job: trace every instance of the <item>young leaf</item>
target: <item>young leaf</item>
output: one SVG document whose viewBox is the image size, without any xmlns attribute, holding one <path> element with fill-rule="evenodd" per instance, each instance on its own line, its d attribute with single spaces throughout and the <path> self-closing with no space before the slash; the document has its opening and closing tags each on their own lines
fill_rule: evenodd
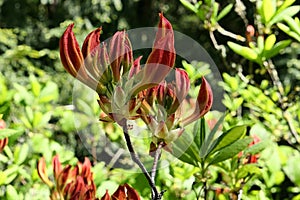
<svg viewBox="0 0 300 200">
<path fill-rule="evenodd" d="M 254 61 L 256 61 L 258 57 L 258 54 L 252 49 L 245 46 L 242 46 L 238 44 L 231 42 L 229 42 L 227 43 L 230 48 L 236 53 L 244 57 L 249 60 Z"/>
<path fill-rule="evenodd" d="M 194 12 L 195 13 L 199 12 L 198 11 L 196 7 L 187 0 L 180 0 L 181 3 L 188 9 Z"/>
<path fill-rule="evenodd" d="M 299 36 L 300 34 L 300 24 L 297 23 L 293 18 L 289 16 L 285 16 L 284 19 L 284 21 L 286 21 L 290 28 L 292 30 L 298 34 Z"/>
<path fill-rule="evenodd" d="M 217 21 L 219 21 L 220 20 L 230 12 L 233 6 L 232 2 L 231 4 L 227 5 L 219 14 L 217 17 Z"/>
<path fill-rule="evenodd" d="M 296 0 L 287 0 L 283 1 L 282 5 L 278 8 L 277 13 L 279 13 L 285 9 L 286 8 L 293 4 Z"/>
<path fill-rule="evenodd" d="M 247 147 L 253 139 L 249 137 L 242 139 L 236 141 L 232 144 L 222 149 L 213 157 L 211 161 L 209 161 L 209 164 L 216 164 L 216 163 L 224 161 L 234 156 Z"/>
<path fill-rule="evenodd" d="M 264 50 L 268 50 L 267 51 L 272 49 L 276 41 L 276 36 L 273 34 L 270 35 L 270 37 L 269 35 L 265 41 Z"/>
<path fill-rule="evenodd" d="M 262 5 L 262 14 L 265 21 L 267 24 L 270 21 L 276 11 L 276 0 L 275 1 L 273 0 L 263 0 Z"/>
<path fill-rule="evenodd" d="M 281 50 L 288 46 L 291 42 L 291 40 L 284 40 L 282 41 L 281 41 L 275 44 L 273 48 L 267 51 L 265 51 L 264 50 L 263 55 L 266 59 L 276 56 L 280 51 Z"/>
<path fill-rule="evenodd" d="M 292 37 L 298 41 L 299 43 L 300 41 L 300 35 L 296 34 L 295 32 L 290 29 L 290 27 L 286 26 L 287 25 L 281 23 L 277 23 L 277 25 L 279 28 L 280 29 L 288 35 Z"/>
<path fill-rule="evenodd" d="M 269 23 L 267 24 L 269 27 L 273 25 L 273 24 L 281 21 L 285 18 L 283 17 L 289 16 L 291 17 L 298 13 L 300 10 L 300 6 L 291 6 L 280 12 L 276 12 L 276 13 Z"/>
</svg>

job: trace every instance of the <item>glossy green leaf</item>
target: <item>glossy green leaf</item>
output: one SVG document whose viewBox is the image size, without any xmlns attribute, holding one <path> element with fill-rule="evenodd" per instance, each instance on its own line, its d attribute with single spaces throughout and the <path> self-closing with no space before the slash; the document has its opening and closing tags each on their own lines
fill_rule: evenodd
<svg viewBox="0 0 300 200">
<path fill-rule="evenodd" d="M 242 126 L 236 126 L 223 133 L 218 139 L 214 142 L 209 151 L 209 154 L 211 154 L 224 148 L 229 145 L 230 145 L 242 137 L 246 134 L 246 126 L 244 125 L 240 125 Z"/>
<path fill-rule="evenodd" d="M 247 148 L 244 152 L 245 155 L 250 154 L 254 155 L 259 153 L 265 149 L 269 144 L 270 146 L 270 142 L 268 141 L 262 141 L 258 143 L 253 145 L 253 146 Z"/>
<path fill-rule="evenodd" d="M 200 161 L 200 158 L 198 154 L 199 151 L 196 143 L 194 142 L 194 138 L 193 138 L 186 132 L 185 132 L 172 144 L 173 155 L 184 162 L 197 166 L 197 162 Z"/>
<path fill-rule="evenodd" d="M 206 157 L 206 155 L 210 153 L 209 148 L 213 143 L 214 139 L 215 136 L 220 126 L 223 122 L 226 115 L 224 113 L 219 119 L 213 128 L 205 139 L 205 140 L 201 147 L 200 152 L 200 157 L 202 158 Z"/>
<path fill-rule="evenodd" d="M 267 51 L 272 49 L 276 41 L 276 36 L 274 34 L 270 34 L 272 35 L 269 35 L 265 41 L 264 50 L 268 50 Z"/>
<path fill-rule="evenodd" d="M 247 59 L 252 61 L 256 61 L 258 57 L 258 54 L 252 49 L 248 47 L 244 46 L 242 46 L 238 44 L 231 42 L 229 42 L 227 43 L 230 48 L 236 53 L 242 56 Z"/>
<path fill-rule="evenodd" d="M 229 4 L 221 11 L 217 17 L 217 21 L 221 20 L 221 19 L 227 15 L 231 10 L 233 6 L 232 2 L 231 4 Z"/>
<path fill-rule="evenodd" d="M 11 185 L 8 185 L 6 188 L 6 200 L 19 200 L 19 196 L 16 189 Z"/>
<path fill-rule="evenodd" d="M 231 144 L 232 145 L 227 146 L 219 151 L 209 162 L 209 164 L 215 164 L 226 160 L 236 155 L 241 151 L 245 149 L 250 143 L 253 139 L 249 137 L 246 138 L 238 140 Z"/>
</svg>

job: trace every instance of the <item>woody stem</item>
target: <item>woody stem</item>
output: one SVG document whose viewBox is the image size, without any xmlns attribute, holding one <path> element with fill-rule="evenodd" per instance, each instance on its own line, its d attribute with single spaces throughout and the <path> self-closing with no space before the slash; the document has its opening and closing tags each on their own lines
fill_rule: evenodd
<svg viewBox="0 0 300 200">
<path fill-rule="evenodd" d="M 127 124 L 127 120 L 125 119 L 123 119 L 121 123 L 119 123 L 122 127 L 124 135 L 126 142 L 127 147 L 130 153 L 132 159 L 139 167 L 142 171 L 149 184 L 151 188 L 152 194 L 152 200 L 160 200 L 161 198 L 161 194 L 159 194 L 156 187 L 154 182 L 151 177 L 143 163 L 141 161 L 138 155 L 135 151 L 131 141 L 130 135 L 128 133 Z"/>
</svg>

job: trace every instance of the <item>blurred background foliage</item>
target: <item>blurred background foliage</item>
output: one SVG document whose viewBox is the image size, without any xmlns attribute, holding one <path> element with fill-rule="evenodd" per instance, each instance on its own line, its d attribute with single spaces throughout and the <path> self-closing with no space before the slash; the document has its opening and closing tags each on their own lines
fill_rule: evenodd
<svg viewBox="0 0 300 200">
<path fill-rule="evenodd" d="M 262 171 L 254 174 L 251 180 L 242 184 L 230 180 L 224 172 L 224 166 L 230 166 L 229 161 L 211 170 L 211 184 L 210 197 L 217 199 L 231 199 L 225 189 L 243 188 L 243 199 L 300 199 L 299 151 L 300 87 L 300 63 L 299 18 L 299 6 L 296 1 L 250 0 L 201 1 L 175 0 L 164 1 L 132 0 L 91 0 L 85 1 L 71 0 L 0 0 L 0 112 L 9 128 L 17 130 L 17 133 L 9 138 L 9 144 L 0 155 L 0 199 L 44 199 L 49 193 L 48 188 L 39 180 L 36 168 L 37 160 L 43 155 L 50 166 L 52 156 L 58 153 L 62 162 L 73 164 L 87 156 L 93 161 L 95 181 L 100 197 L 108 188 L 112 193 L 120 183 L 129 183 L 146 199 L 150 191 L 142 174 L 127 174 L 115 167 L 126 162 L 126 156 L 118 163 L 109 163 L 119 152 L 119 147 L 116 142 L 123 142 L 122 134 L 116 125 L 97 123 L 98 111 L 89 97 L 74 101 L 73 96 L 74 79 L 66 73 L 60 62 L 58 48 L 59 39 L 68 24 L 75 23 L 74 31 L 80 44 L 92 29 L 101 26 L 103 31 L 101 39 L 110 38 L 115 31 L 156 25 L 158 21 L 158 14 L 161 10 L 176 30 L 189 36 L 201 44 L 211 55 L 223 76 L 224 82 L 220 83 L 226 92 L 223 102 L 229 112 L 222 127 L 227 129 L 237 124 L 246 124 L 251 127 L 247 134 L 257 134 L 261 139 L 270 141 L 269 146 L 261 154 L 258 164 Z M 195 199 L 198 169 L 185 162 L 172 163 L 158 172 L 157 184 L 162 189 L 167 189 L 164 199 Z M 285 9 L 279 10 L 286 1 L 287 7 L 296 6 L 296 13 L 291 16 L 285 13 L 278 21 L 271 20 Z M 267 57 L 266 51 L 271 51 L 274 46 L 271 41 L 275 36 L 276 42 L 288 40 L 288 44 L 272 53 L 273 57 Z M 247 38 L 247 25 L 253 25 L 254 33 L 251 37 L 252 45 L 235 37 Z M 190 71 L 189 75 L 197 84 L 198 72 L 202 70 L 206 73 L 207 67 L 204 63 L 202 68 Z M 176 64 L 187 69 L 189 65 L 178 59 Z M 268 5 L 275 6 L 276 12 L 269 14 Z M 100 134 L 107 136 L 114 142 L 108 144 Z M 92 157 L 99 157 L 109 162 L 99 162 Z M 236 172 L 232 171 L 229 176 L 234 179 Z M 217 188 L 223 188 L 222 193 L 217 193 Z M 89 139 L 82 144 L 84 136 Z M 83 130 L 81 134 L 77 134 L 77 130 Z M 257 57 L 251 57 L 253 52 Z"/>
</svg>

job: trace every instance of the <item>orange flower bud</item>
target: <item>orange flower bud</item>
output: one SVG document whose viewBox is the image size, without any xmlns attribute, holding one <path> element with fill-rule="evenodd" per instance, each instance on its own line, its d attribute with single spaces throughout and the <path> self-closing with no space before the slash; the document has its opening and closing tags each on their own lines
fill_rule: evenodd
<svg viewBox="0 0 300 200">
<path fill-rule="evenodd" d="M 53 187 L 53 183 L 49 180 L 47 172 L 46 164 L 45 159 L 43 156 L 38 162 L 37 165 L 37 169 L 39 177 L 41 178 L 44 183 L 45 183 L 51 188 Z"/>
</svg>

